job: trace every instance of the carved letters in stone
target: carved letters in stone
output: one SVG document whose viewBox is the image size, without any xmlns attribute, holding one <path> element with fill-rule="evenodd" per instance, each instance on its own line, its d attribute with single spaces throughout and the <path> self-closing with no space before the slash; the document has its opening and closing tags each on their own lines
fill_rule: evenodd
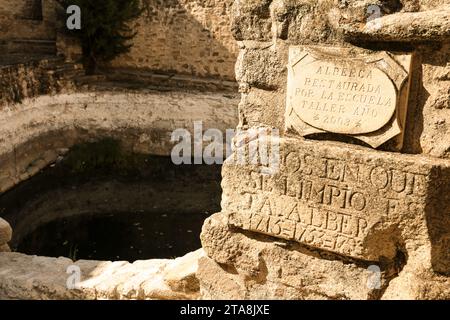
<svg viewBox="0 0 450 320">
<path fill-rule="evenodd" d="M 393 258 L 397 252 L 395 233 L 398 224 L 403 222 L 400 213 L 421 214 L 425 209 L 428 180 L 431 166 L 408 157 L 395 163 L 387 155 L 380 155 L 373 151 L 368 154 L 360 151 L 346 152 L 343 148 L 322 146 L 323 142 L 311 144 L 305 141 L 291 140 L 281 145 L 281 156 L 280 171 L 274 175 L 265 175 L 256 167 L 225 164 L 223 172 L 224 193 L 222 206 L 224 211 L 230 213 L 230 224 L 244 229 L 298 242 L 337 253 L 367 260 L 378 260 L 381 256 Z"/>
<path fill-rule="evenodd" d="M 316 133 L 326 132 L 349 135 L 365 142 L 373 147 L 377 147 L 394 137 L 398 136 L 396 149 L 401 149 L 403 137 L 402 133 L 404 126 L 409 88 L 408 73 L 411 61 L 411 55 L 394 55 L 384 52 L 373 54 L 355 54 L 346 49 L 334 49 L 308 46 L 310 47 L 291 47 L 288 69 L 286 122 L 287 128 L 293 128 L 304 136 Z"/>
</svg>

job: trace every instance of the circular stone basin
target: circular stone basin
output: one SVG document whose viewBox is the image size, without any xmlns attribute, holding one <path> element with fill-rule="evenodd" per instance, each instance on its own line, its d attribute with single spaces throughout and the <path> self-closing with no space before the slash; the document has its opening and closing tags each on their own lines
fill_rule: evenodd
<svg viewBox="0 0 450 320">
<path fill-rule="evenodd" d="M 122 150 L 119 143 L 113 140 L 103 141 L 75 146 L 64 158 L 6 193 L 0 196 L 0 216 L 10 223 L 14 231 L 11 246 L 13 250 L 26 254 L 55 257 L 64 256 L 76 260 L 82 259 L 99 260 L 125 260 L 130 261 L 160 258 L 173 258 L 201 248 L 199 236 L 204 220 L 210 215 L 220 210 L 221 186 L 221 165 L 174 165 L 169 157 L 152 156 L 128 153 Z"/>
</svg>

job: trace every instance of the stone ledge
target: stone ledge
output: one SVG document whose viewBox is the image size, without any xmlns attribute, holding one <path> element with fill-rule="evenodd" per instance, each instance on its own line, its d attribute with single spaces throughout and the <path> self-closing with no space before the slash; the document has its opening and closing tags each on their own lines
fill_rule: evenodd
<svg viewBox="0 0 450 320">
<path fill-rule="evenodd" d="M 188 75 L 169 73 L 158 73 L 148 70 L 144 70 L 125 68 L 111 68 L 109 69 L 102 70 L 102 73 L 111 84 L 115 84 L 117 86 L 128 86 L 135 89 L 143 88 L 142 89 L 154 88 L 155 90 L 170 91 L 178 90 L 201 91 L 227 92 L 235 94 L 238 90 L 238 86 L 236 82 L 232 81 L 215 78 L 204 78 Z M 92 83 L 92 85 L 101 85 L 101 83 Z"/>
<path fill-rule="evenodd" d="M 193 133 L 193 121 L 203 121 L 203 129 L 216 128 L 223 132 L 227 129 L 235 128 L 238 121 L 237 108 L 239 98 L 221 93 L 202 92 L 145 92 L 137 93 L 115 92 L 92 92 L 46 96 L 26 100 L 21 104 L 0 109 L 0 160 L 4 164 L 0 176 L 0 192 L 4 192 L 22 181 L 27 179 L 54 161 L 76 143 L 98 140 L 105 136 L 121 141 L 125 149 L 135 152 L 165 156 L 169 156 L 174 145 L 170 136 L 175 129 L 184 128 Z"/>
<path fill-rule="evenodd" d="M 197 270 L 197 261 L 204 255 L 201 249 L 174 260 L 155 260 L 137 261 L 133 263 L 122 261 L 113 262 L 80 260 L 75 262 L 67 258 L 54 258 L 31 256 L 15 253 L 0 253 L 0 299 L 140 299 L 197 299 L 199 295 L 198 282 L 195 275 Z M 81 270 L 81 282 L 75 284 L 75 289 L 68 289 L 67 284 L 69 277 L 74 276 L 75 267 Z M 68 272 L 69 266 L 74 266 Z"/>
<path fill-rule="evenodd" d="M 443 7 L 423 12 L 408 12 L 396 13 L 388 15 L 375 19 L 364 25 L 358 23 L 344 25 L 339 27 L 347 39 L 353 41 L 356 39 L 374 41 L 420 42 L 441 41 L 446 41 L 450 40 L 450 6 Z"/>
</svg>

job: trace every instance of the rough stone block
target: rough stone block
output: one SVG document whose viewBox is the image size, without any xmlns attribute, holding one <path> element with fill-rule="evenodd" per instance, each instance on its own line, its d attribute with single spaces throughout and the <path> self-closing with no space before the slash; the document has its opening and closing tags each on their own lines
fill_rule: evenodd
<svg viewBox="0 0 450 320">
<path fill-rule="evenodd" d="M 187 281 L 192 284 L 191 280 L 195 275 L 186 277 L 186 273 L 178 275 L 178 280 L 185 283 L 176 284 L 177 275 L 175 273 L 178 267 L 185 266 L 184 270 L 189 270 L 191 265 L 197 269 L 199 255 L 203 252 L 196 252 L 175 260 L 158 259 L 138 261 L 131 263 L 124 261 L 111 262 L 107 261 L 81 260 L 74 262 L 67 258 L 55 258 L 30 256 L 18 253 L 1 253 L 2 248 L 0 245 L 0 299 L 83 299 L 87 300 L 96 299 L 122 299 L 126 300 L 135 299 L 197 299 L 199 295 L 198 281 L 196 287 L 190 286 L 190 290 L 182 290 Z M 171 287 L 165 282 L 171 274 Z"/>
<path fill-rule="evenodd" d="M 243 95 L 239 107 L 240 111 L 243 116 L 242 122 L 250 127 L 257 127 L 263 125 L 272 126 L 282 131 L 284 127 L 284 114 L 285 94 L 281 94 L 277 91 L 269 91 L 253 88 Z M 274 104 L 280 107 L 278 108 L 273 108 Z"/>
<path fill-rule="evenodd" d="M 221 213 L 212 216 L 205 222 L 201 238 L 203 245 L 208 257 L 200 260 L 197 276 L 200 282 L 202 297 L 212 299 L 372 299 L 379 298 L 383 290 L 397 271 L 396 263 L 385 261 L 376 265 L 380 272 L 374 280 L 370 267 L 373 263 L 354 260 L 338 259 L 334 256 L 321 251 L 313 250 L 294 242 L 279 241 L 264 235 L 239 230 L 231 225 L 227 214 Z"/>
<path fill-rule="evenodd" d="M 260 88 L 268 90 L 275 90 L 278 88 L 285 86 L 287 70 L 286 68 L 288 55 L 288 49 L 286 44 L 282 42 L 275 44 L 271 42 L 264 42 L 244 41 L 241 45 L 241 50 L 237 60 L 236 77 L 240 83 L 245 83 L 252 87 Z"/>
<path fill-rule="evenodd" d="M 167 285 L 174 291 L 178 292 L 191 293 L 197 293 L 199 290 L 199 283 L 196 275 L 198 267 L 198 260 L 205 256 L 205 254 L 203 250 L 199 249 L 173 261 L 168 265 L 164 272 L 164 280 Z"/>
<path fill-rule="evenodd" d="M 0 245 L 6 244 L 11 240 L 12 236 L 12 231 L 11 227 L 8 222 L 0 218 Z"/>
<path fill-rule="evenodd" d="M 8 244 L 3 244 L 5 245 L 0 245 L 0 252 L 11 252 L 11 250 Z"/>
<path fill-rule="evenodd" d="M 331 142 L 305 141 L 289 138 L 280 138 L 279 170 L 270 176 L 263 172 L 261 164 L 238 164 L 234 157 L 229 158 L 223 168 L 223 188 L 222 211 L 229 215 L 229 224 L 239 229 L 266 234 L 272 237 L 298 242 L 311 248 L 368 261 L 381 261 L 385 259 L 394 259 L 401 251 L 410 255 L 421 248 L 428 248 L 428 258 L 436 271 L 449 272 L 448 240 L 450 233 L 450 210 L 448 198 L 450 183 L 450 162 L 445 160 L 375 151 L 366 148 Z"/>
<path fill-rule="evenodd" d="M 253 40 L 266 41 L 271 38 L 270 32 L 272 23 L 270 15 L 270 8 L 271 0 L 245 0 L 241 1 L 235 1 L 232 12 L 232 16 L 231 31 L 236 40 Z"/>
</svg>

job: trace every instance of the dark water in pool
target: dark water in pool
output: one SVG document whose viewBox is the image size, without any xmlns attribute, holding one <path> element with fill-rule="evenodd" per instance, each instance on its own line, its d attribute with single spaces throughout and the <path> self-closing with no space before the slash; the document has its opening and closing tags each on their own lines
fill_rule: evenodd
<svg viewBox="0 0 450 320">
<path fill-rule="evenodd" d="M 80 216 L 55 220 L 40 227 L 22 239 L 16 250 L 28 254 L 37 254 L 47 256 L 65 256 L 73 259 L 124 260 L 132 261 L 147 258 L 174 258 L 195 250 L 201 247 L 199 237 L 204 219 L 209 215 L 204 213 L 194 212 L 186 212 L 182 215 L 176 212 L 169 212 L 165 213 L 132 213 L 128 212 L 109 214 L 84 214 Z"/>
<path fill-rule="evenodd" d="M 193 165 L 174 165 L 169 157 L 164 157 L 129 154 L 122 151 L 115 141 L 104 141 L 74 147 L 61 161 L 0 196 L 0 216 L 9 222 L 13 228 L 12 249 L 26 254 L 58 257 L 63 256 L 74 259 L 113 260 L 125 260 L 132 261 L 144 259 L 178 257 L 201 247 L 199 237 L 204 220 L 210 215 L 220 210 L 221 188 L 221 166 Z"/>
</svg>

